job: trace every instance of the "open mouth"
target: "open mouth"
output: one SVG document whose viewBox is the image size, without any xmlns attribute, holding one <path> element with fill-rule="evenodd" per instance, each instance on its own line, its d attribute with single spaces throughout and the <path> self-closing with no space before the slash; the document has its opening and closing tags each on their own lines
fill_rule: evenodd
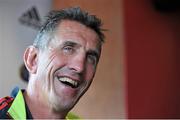
<svg viewBox="0 0 180 120">
<path fill-rule="evenodd" d="M 58 77 L 58 80 L 62 83 L 73 88 L 76 88 L 80 85 L 79 84 L 78 82 L 66 77 Z"/>
</svg>

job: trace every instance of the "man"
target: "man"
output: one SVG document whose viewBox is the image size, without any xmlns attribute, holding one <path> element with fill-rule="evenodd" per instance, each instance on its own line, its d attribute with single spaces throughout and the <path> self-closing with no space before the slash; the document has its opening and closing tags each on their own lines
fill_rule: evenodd
<svg viewBox="0 0 180 120">
<path fill-rule="evenodd" d="M 5 97 L 0 100 L 0 118 L 26 119 L 39 118 L 57 119 L 61 118 L 63 119 L 78 118 L 69 112 L 87 90 L 91 84 L 92 81 L 95 74 L 97 65 L 100 57 L 101 52 L 101 48 L 104 41 L 104 35 L 101 28 L 102 24 L 100 20 L 95 15 L 90 15 L 86 12 L 77 7 L 65 9 L 58 11 L 54 11 L 50 12 L 44 25 L 38 34 L 35 40 L 33 45 L 28 47 L 24 53 L 24 62 L 29 73 L 29 82 L 26 90 L 14 89 L 12 97 Z"/>
</svg>

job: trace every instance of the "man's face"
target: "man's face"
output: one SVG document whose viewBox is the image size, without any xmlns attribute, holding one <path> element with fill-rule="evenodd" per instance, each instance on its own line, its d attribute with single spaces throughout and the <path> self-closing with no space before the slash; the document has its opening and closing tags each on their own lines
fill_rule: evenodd
<svg viewBox="0 0 180 120">
<path fill-rule="evenodd" d="M 41 93 L 42 98 L 48 101 L 48 105 L 49 105 L 54 109 L 58 111 L 65 110 L 70 110 L 76 103 L 82 95 L 86 92 L 90 85 L 95 74 L 97 64 L 99 60 L 101 49 L 100 41 L 96 32 L 79 23 L 74 21 L 65 20 L 60 23 L 55 33 L 55 37 L 51 41 L 46 49 L 39 52 L 38 57 L 37 78 Z"/>
</svg>

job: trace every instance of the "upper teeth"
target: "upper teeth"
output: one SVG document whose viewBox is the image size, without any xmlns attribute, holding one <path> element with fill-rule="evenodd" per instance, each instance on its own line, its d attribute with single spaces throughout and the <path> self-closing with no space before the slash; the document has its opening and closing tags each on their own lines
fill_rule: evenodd
<svg viewBox="0 0 180 120">
<path fill-rule="evenodd" d="M 60 81 L 64 82 L 68 82 L 74 86 L 77 87 L 78 83 L 78 82 L 66 77 L 62 77 L 64 78 L 59 78 Z"/>
</svg>

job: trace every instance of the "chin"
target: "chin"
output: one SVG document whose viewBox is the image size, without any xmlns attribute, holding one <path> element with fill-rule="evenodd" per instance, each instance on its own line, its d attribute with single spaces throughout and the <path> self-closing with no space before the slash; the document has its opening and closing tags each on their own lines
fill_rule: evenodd
<svg viewBox="0 0 180 120">
<path fill-rule="evenodd" d="M 54 94 L 52 95 L 50 95 L 49 100 L 50 106 L 54 111 L 59 112 L 63 112 L 61 111 L 66 112 L 64 111 L 68 112 L 74 107 L 78 100 L 71 100 L 73 99 L 69 100 L 61 99 L 61 98 Z"/>
</svg>

